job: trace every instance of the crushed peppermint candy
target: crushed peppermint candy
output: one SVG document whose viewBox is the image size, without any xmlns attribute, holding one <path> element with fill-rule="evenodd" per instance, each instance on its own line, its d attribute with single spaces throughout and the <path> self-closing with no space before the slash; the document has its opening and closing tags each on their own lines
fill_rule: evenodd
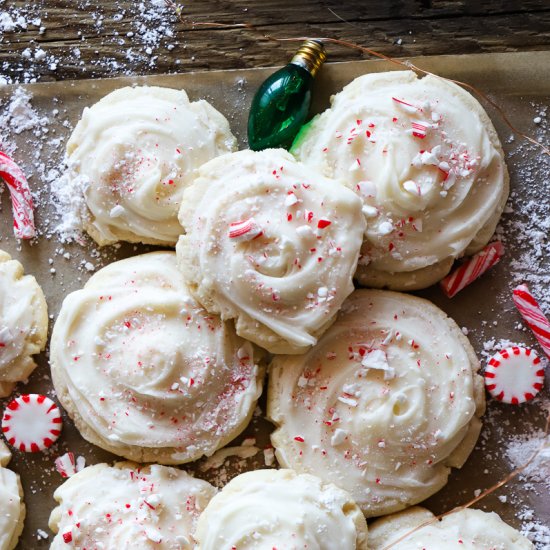
<svg viewBox="0 0 550 550">
<path fill-rule="evenodd" d="M 253 217 L 249 219 L 230 223 L 229 238 L 236 241 L 250 241 L 259 237 L 263 234 L 263 230 L 259 227 Z"/>
</svg>

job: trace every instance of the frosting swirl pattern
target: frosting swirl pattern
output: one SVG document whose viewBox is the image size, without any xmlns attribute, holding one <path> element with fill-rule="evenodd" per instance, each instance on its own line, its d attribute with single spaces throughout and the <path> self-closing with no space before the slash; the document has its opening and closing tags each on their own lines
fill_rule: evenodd
<svg viewBox="0 0 550 550">
<path fill-rule="evenodd" d="M 370 525 L 369 550 L 382 550 L 391 546 L 392 550 L 417 550 L 421 548 L 428 550 L 485 550 L 489 549 L 508 550 L 534 550 L 533 544 L 516 530 L 507 524 L 494 512 L 487 513 L 477 509 L 463 509 L 446 516 L 440 521 L 436 521 L 412 533 L 409 532 L 424 523 L 434 519 L 434 515 L 427 509 L 417 506 L 377 520 Z M 398 540 L 408 533 L 407 537 L 398 542 Z"/>
<path fill-rule="evenodd" d="M 19 476 L 10 470 L 6 468 L 11 458 L 11 453 L 4 443 L 0 440 L 0 502 L 2 503 L 0 507 L 0 550 L 11 550 L 15 548 L 23 529 L 26 510 L 23 501 L 23 492 Z"/>
<path fill-rule="evenodd" d="M 90 108 L 86 108 L 67 145 L 68 178 L 72 181 L 79 179 L 89 213 L 84 215 L 85 230 L 101 245 L 109 244 L 120 240 L 156 244 L 174 245 L 181 231 L 177 216 L 183 191 L 194 179 L 196 169 L 207 160 L 236 149 L 236 141 L 225 118 L 205 100 L 190 102 L 185 91 L 156 87 L 127 87 L 112 92 Z"/>
<path fill-rule="evenodd" d="M 239 475 L 223 488 L 211 501 L 199 519 L 195 536 L 198 542 L 197 550 L 258 550 L 278 548 L 288 550 L 314 549 L 319 550 L 367 550 L 367 528 L 366 521 L 348 493 L 311 475 L 305 474 L 299 475 L 291 470 L 256 470 Z"/>
<path fill-rule="evenodd" d="M 50 550 L 65 550 L 69 548 L 108 548 L 127 549 L 131 548 L 163 550 L 190 550 L 194 548 L 192 536 L 199 515 L 216 492 L 215 488 L 207 482 L 194 478 L 182 470 L 164 466 L 154 465 L 143 467 L 135 464 L 122 462 L 114 465 L 100 464 L 88 467 L 71 477 L 55 491 L 54 498 L 59 504 L 51 513 L 49 526 L 57 534 L 52 543 Z"/>
<path fill-rule="evenodd" d="M 504 207 L 509 192 L 508 175 L 500 142 L 489 118 L 477 101 L 459 86 L 434 76 L 419 78 L 411 71 L 364 75 L 354 80 L 332 99 L 332 105 L 301 132 L 291 150 L 297 158 L 325 174 L 346 184 L 362 198 L 367 226 L 356 278 L 364 285 L 402 290 L 426 287 L 444 277 L 450 269 L 455 258 L 478 251 L 489 241 Z"/>
<path fill-rule="evenodd" d="M 360 290 L 353 293 L 345 303 L 337 320 L 313 349 L 303 356 L 275 356 L 270 369 L 268 416 L 278 427 L 271 437 L 280 464 L 300 472 L 312 473 L 349 491 L 368 518 L 401 509 L 427 498 L 445 485 L 451 466 L 460 467 L 473 449 L 481 427 L 479 418 L 484 408 L 483 380 L 477 373 L 479 365 L 471 346 L 456 324 L 430 302 L 408 295 L 385 291 Z"/>
<path fill-rule="evenodd" d="M 286 151 L 272 149 L 260 152 L 244 151 L 220 157 L 201 167 L 198 179 L 186 190 L 179 217 L 187 233 L 180 237 L 177 248 L 179 262 L 192 291 L 206 309 L 236 320 L 237 333 L 274 353 L 301 353 L 316 342 L 318 337 L 332 322 L 343 301 L 353 291 L 352 276 L 355 269 L 365 224 L 361 211 L 361 202 L 349 189 L 317 174 L 295 160 Z"/>
<path fill-rule="evenodd" d="M 4 251 L 0 250 L 0 397 L 9 396 L 16 382 L 25 380 L 37 366 L 31 356 L 40 352 L 46 346 L 48 324 L 47 307 L 44 294 L 33 276 L 24 275 L 23 266 Z"/>
<path fill-rule="evenodd" d="M 247 424 L 261 391 L 263 370 L 257 363 L 257 353 L 250 343 L 236 336 L 233 327 L 201 308 L 188 293 L 173 252 L 155 252 L 116 262 L 102 269 L 89 280 L 83 289 L 70 294 L 64 301 L 52 335 L 51 360 L 53 382 L 60 400 L 85 438 L 107 450 L 136 461 L 155 461 L 168 464 L 184 463 L 212 453 L 238 435 Z"/>
</svg>

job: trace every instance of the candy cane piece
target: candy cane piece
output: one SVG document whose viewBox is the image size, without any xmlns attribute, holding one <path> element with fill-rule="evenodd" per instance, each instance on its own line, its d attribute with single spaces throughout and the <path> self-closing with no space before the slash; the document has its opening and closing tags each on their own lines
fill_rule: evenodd
<svg viewBox="0 0 550 550">
<path fill-rule="evenodd" d="M 229 234 L 229 238 L 233 240 L 240 241 L 250 241 L 260 236 L 264 233 L 254 220 L 254 218 L 250 218 L 250 219 L 234 222 L 230 224 Z"/>
<path fill-rule="evenodd" d="M 8 156 L 4 153 L 0 151 L 0 178 L 4 180 L 10 192 L 12 204 L 14 233 L 17 238 L 26 239 L 31 239 L 36 235 L 36 231 L 34 223 L 33 202 L 27 180 L 23 172 L 17 164 Z"/>
<path fill-rule="evenodd" d="M 521 284 L 513 290 L 513 302 L 526 323 L 534 334 L 547 356 L 550 357 L 550 322 L 541 309 L 538 303 L 525 284 Z"/>
<path fill-rule="evenodd" d="M 447 297 L 451 298 L 483 274 L 500 260 L 504 253 L 504 247 L 500 241 L 495 241 L 467 260 L 450 274 L 441 281 L 440 285 Z"/>
</svg>

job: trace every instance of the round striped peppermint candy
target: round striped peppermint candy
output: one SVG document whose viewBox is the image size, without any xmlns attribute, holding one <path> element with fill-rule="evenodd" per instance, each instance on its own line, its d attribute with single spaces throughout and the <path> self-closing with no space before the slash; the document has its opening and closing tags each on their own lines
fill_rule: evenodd
<svg viewBox="0 0 550 550">
<path fill-rule="evenodd" d="M 62 427 L 62 421 L 59 407 L 50 399 L 40 394 L 29 394 L 19 396 L 10 402 L 7 406 L 2 419 L 2 430 L 10 445 L 21 451 L 36 452 L 44 450 L 52 445 L 59 437 Z"/>
<path fill-rule="evenodd" d="M 534 398 L 537 393 L 542 389 L 544 381 L 544 370 L 539 356 L 532 349 L 515 346 L 497 352 L 489 361 L 484 374 L 486 387 L 490 394 L 497 399 L 506 403 L 515 404 L 522 403 Z"/>
</svg>

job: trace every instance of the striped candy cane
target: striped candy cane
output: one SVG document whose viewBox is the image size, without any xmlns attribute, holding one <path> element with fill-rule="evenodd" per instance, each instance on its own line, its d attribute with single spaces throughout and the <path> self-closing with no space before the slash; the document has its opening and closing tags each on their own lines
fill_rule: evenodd
<svg viewBox="0 0 550 550">
<path fill-rule="evenodd" d="M 8 156 L 4 153 L 0 151 L 0 178 L 4 180 L 10 192 L 12 204 L 14 233 L 17 238 L 26 239 L 32 239 L 36 234 L 33 210 L 34 206 L 27 180 L 23 172 L 17 164 Z"/>
<path fill-rule="evenodd" d="M 474 281 L 500 260 L 504 253 L 504 247 L 500 241 L 495 241 L 473 256 L 466 261 L 440 282 L 441 287 L 446 295 L 451 298 Z"/>
<path fill-rule="evenodd" d="M 526 323 L 531 329 L 547 356 L 550 357 L 550 322 L 543 312 L 535 299 L 525 284 L 521 284 L 513 290 L 513 300 L 516 307 Z"/>
</svg>

